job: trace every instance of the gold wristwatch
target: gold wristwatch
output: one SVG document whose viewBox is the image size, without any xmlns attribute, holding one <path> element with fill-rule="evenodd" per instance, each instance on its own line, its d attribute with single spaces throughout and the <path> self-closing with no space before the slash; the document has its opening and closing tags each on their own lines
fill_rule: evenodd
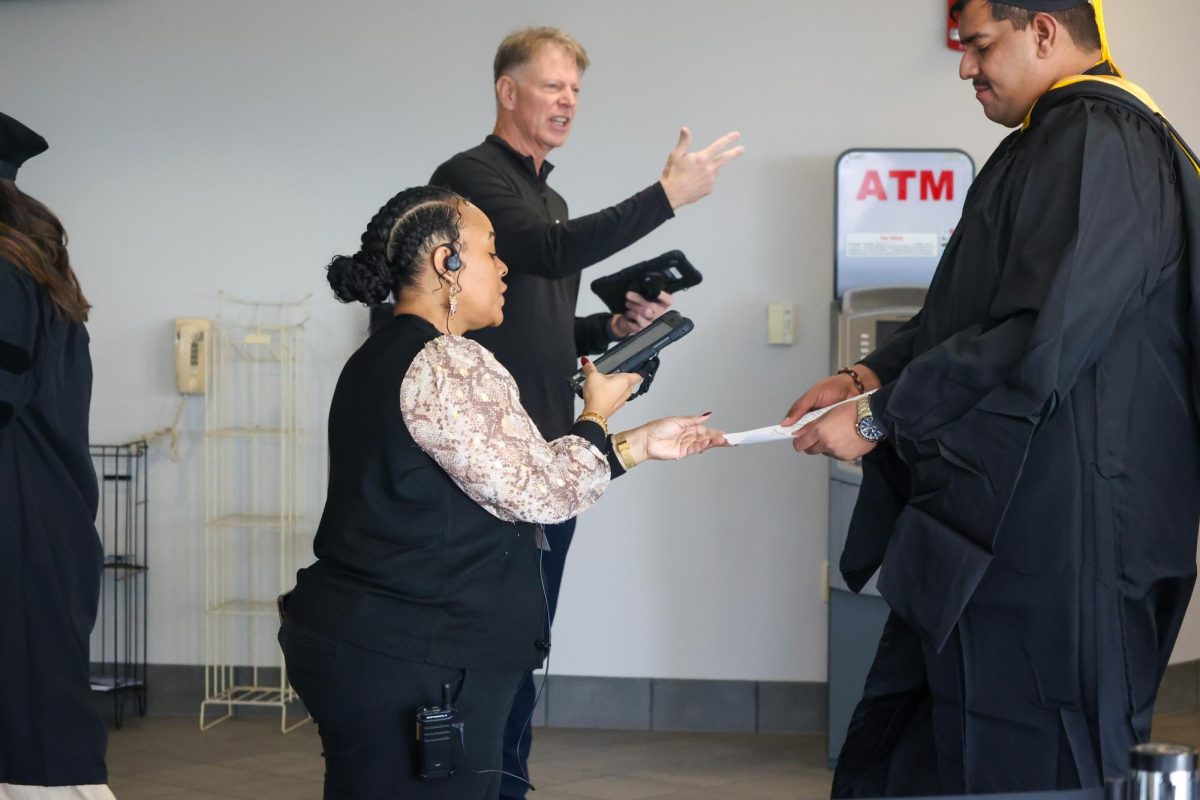
<svg viewBox="0 0 1200 800">
<path fill-rule="evenodd" d="M 856 431 L 861 438 L 872 443 L 876 443 L 886 438 L 886 433 L 876 420 L 871 409 L 868 396 L 862 396 L 857 401 L 857 414 Z"/>
</svg>

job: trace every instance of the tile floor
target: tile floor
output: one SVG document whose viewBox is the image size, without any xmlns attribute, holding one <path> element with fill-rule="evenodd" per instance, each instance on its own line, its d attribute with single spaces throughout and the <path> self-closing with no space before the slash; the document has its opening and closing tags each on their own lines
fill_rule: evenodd
<svg viewBox="0 0 1200 800">
<path fill-rule="evenodd" d="M 830 774 L 825 767 L 823 735 L 715 734 L 538 729 L 531 772 L 537 791 L 529 796 L 537 800 L 639 800 L 646 798 L 761 800 L 828 797 Z M 110 731 L 109 755 L 110 783 L 119 800 L 165 797 L 174 800 L 223 800 L 229 797 L 262 800 L 319 798 L 323 771 L 315 729 L 310 723 L 287 735 L 280 735 L 276 722 L 248 719 L 227 721 L 202 734 L 194 718 L 133 718 L 119 731 Z"/>
<path fill-rule="evenodd" d="M 537 791 L 530 800 L 642 800 L 649 797 L 700 800 L 804 800 L 828 797 L 831 775 L 825 767 L 824 739 L 821 735 L 717 734 L 538 729 L 531 772 Z M 162 797 L 174 800 L 268 800 L 320 798 L 322 767 L 315 729 L 309 724 L 290 734 L 281 736 L 275 722 L 264 720 L 230 720 L 203 734 L 194 718 L 133 718 L 121 730 L 110 733 L 109 760 L 111 786 L 119 800 Z M 1200 712 L 1156 718 L 1154 739 L 1200 746 Z"/>
</svg>

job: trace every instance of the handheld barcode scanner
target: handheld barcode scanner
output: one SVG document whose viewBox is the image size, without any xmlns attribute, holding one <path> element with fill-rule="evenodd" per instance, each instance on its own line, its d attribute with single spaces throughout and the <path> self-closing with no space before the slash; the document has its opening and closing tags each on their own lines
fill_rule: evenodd
<svg viewBox="0 0 1200 800">
<path fill-rule="evenodd" d="M 599 372 L 606 374 L 621 372 L 641 374 L 643 381 L 631 398 L 646 393 L 659 367 L 658 353 L 666 346 L 688 334 L 694 326 L 691 320 L 672 310 L 657 318 L 641 331 L 618 343 L 595 360 L 594 365 Z M 579 369 L 569 379 L 572 388 L 579 397 L 583 398 L 584 373 Z"/>
</svg>

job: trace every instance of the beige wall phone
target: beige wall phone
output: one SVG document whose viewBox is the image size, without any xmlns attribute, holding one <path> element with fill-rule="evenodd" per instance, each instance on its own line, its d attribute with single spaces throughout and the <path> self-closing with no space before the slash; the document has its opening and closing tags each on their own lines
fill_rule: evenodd
<svg viewBox="0 0 1200 800">
<path fill-rule="evenodd" d="M 211 320 L 196 318 L 183 318 L 175 320 L 175 363 L 178 391 L 182 394 L 204 394 L 206 385 L 207 357 L 211 328 Z"/>
</svg>

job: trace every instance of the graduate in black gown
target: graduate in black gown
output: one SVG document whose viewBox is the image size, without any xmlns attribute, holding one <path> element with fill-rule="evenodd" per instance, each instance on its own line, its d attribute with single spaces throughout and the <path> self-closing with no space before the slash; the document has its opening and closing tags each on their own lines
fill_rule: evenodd
<svg viewBox="0 0 1200 800">
<path fill-rule="evenodd" d="M 106 728 L 91 702 L 89 679 L 89 637 L 96 616 L 102 561 L 101 544 L 94 525 L 98 483 L 88 453 L 88 425 L 92 375 L 85 321 L 89 308 L 69 263 L 63 229 L 53 212 L 17 188 L 15 177 L 23 161 L 47 149 L 45 140 L 15 120 L 0 113 L 0 796 L 24 796 L 13 786 L 89 786 L 85 797 L 112 797 L 104 787 Z"/>
<path fill-rule="evenodd" d="M 960 71 L 991 120 L 1018 129 L 1002 141 L 975 181 L 919 314 L 876 353 L 812 387 L 789 411 L 786 424 L 815 407 L 878 388 L 866 403 L 848 404 L 798 433 L 796 449 L 846 459 L 863 457 L 863 483 L 840 568 L 852 588 L 861 588 L 878 568 L 878 585 L 892 612 L 841 753 L 833 787 L 834 797 L 1030 791 L 1100 786 L 1105 777 L 1126 773 L 1129 747 L 1148 738 L 1155 698 L 1195 583 L 1197 526 L 1200 521 L 1200 353 L 1200 167 L 1146 94 L 1118 77 L 1092 6 L 1078 0 L 967 0 L 958 4 L 960 32 L 966 47 Z"/>
</svg>

